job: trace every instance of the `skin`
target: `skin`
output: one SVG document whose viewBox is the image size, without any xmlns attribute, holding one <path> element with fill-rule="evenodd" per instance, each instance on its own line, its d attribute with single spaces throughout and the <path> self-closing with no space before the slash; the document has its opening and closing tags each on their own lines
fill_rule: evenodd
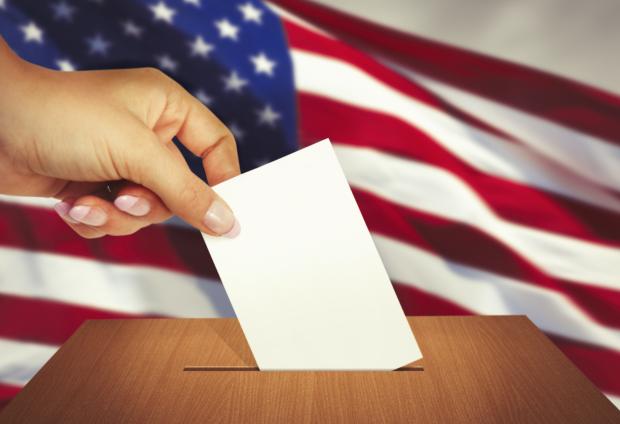
<svg viewBox="0 0 620 424">
<path fill-rule="evenodd" d="M 228 206 L 211 188 L 191 172 L 171 139 L 176 136 L 188 149 L 201 158 L 210 184 L 216 184 L 239 174 L 239 163 L 233 135 L 213 113 L 175 82 L 157 70 L 149 68 L 125 70 L 62 72 L 45 69 L 22 60 L 0 39 L 0 193 L 15 195 L 52 197 L 63 201 L 55 208 L 63 220 L 82 237 L 93 238 L 109 235 L 127 235 L 151 224 L 163 221 L 176 214 L 203 232 L 214 235 L 230 234 L 238 225 Z M 126 208 L 134 200 L 137 207 Z M 110 183 L 111 192 L 105 188 Z"/>
</svg>

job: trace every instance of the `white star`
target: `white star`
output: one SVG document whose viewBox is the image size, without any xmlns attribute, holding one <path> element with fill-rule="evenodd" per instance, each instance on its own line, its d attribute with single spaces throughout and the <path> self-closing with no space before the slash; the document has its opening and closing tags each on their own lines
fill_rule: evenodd
<svg viewBox="0 0 620 424">
<path fill-rule="evenodd" d="M 195 92 L 195 97 L 204 104 L 204 105 L 209 106 L 213 103 L 213 99 L 203 90 L 201 89 Z"/>
<path fill-rule="evenodd" d="M 60 59 L 56 61 L 56 65 L 58 66 L 59 70 L 67 72 L 74 71 L 75 71 L 75 66 L 67 59 Z"/>
<path fill-rule="evenodd" d="M 20 27 L 21 30 L 24 34 L 24 42 L 30 42 L 32 41 L 40 44 L 43 43 L 43 33 L 42 29 L 38 27 L 35 23 L 31 21 L 28 25 L 24 25 Z"/>
<path fill-rule="evenodd" d="M 273 110 L 270 105 L 266 105 L 263 109 L 257 111 L 259 124 L 265 124 L 271 127 L 275 126 L 276 121 L 281 117 L 280 113 Z"/>
<path fill-rule="evenodd" d="M 276 65 L 276 62 L 271 60 L 262 52 L 254 56 L 250 56 L 250 61 L 254 64 L 255 72 L 258 74 L 265 74 L 273 77 L 273 70 Z"/>
<path fill-rule="evenodd" d="M 201 7 L 201 0 L 183 0 L 184 2 L 185 3 L 193 5 L 197 7 Z"/>
<path fill-rule="evenodd" d="M 151 5 L 150 8 L 154 15 L 154 20 L 160 20 L 164 21 L 169 24 L 172 24 L 174 15 L 177 13 L 176 10 L 168 7 L 165 2 L 160 0 L 156 5 Z"/>
<path fill-rule="evenodd" d="M 237 142 L 244 138 L 245 133 L 237 124 L 233 122 L 229 126 L 230 131 L 232 132 Z"/>
<path fill-rule="evenodd" d="M 213 45 L 205 42 L 205 41 L 201 35 L 197 35 L 194 41 L 190 44 L 191 50 L 191 54 L 194 55 L 199 56 L 203 58 L 207 58 L 209 53 L 214 49 Z"/>
<path fill-rule="evenodd" d="M 225 86 L 225 91 L 233 91 L 239 93 L 241 92 L 244 86 L 248 84 L 248 81 L 240 78 L 236 71 L 232 71 L 228 77 L 223 78 Z"/>
<path fill-rule="evenodd" d="M 169 55 L 165 54 L 162 55 L 155 58 L 157 59 L 160 68 L 163 70 L 168 70 L 166 71 L 174 72 L 176 71 L 178 67 L 178 63 L 172 59 Z"/>
<path fill-rule="evenodd" d="M 258 24 L 262 24 L 262 18 L 263 10 L 256 8 L 252 3 L 248 2 L 238 6 L 238 10 L 239 9 L 243 16 L 243 20 L 247 22 L 252 21 Z"/>
<path fill-rule="evenodd" d="M 239 27 L 232 24 L 228 19 L 225 18 L 215 22 L 215 25 L 219 31 L 220 38 L 229 38 L 236 41 L 238 38 Z"/>
<path fill-rule="evenodd" d="M 72 21 L 74 13 L 76 12 L 76 8 L 72 6 L 64 1 L 59 2 L 51 5 L 54 13 L 54 19 L 59 20 Z"/>
<path fill-rule="evenodd" d="M 131 36 L 138 38 L 140 38 L 142 34 L 143 30 L 144 29 L 136 25 L 133 21 L 129 20 L 122 23 L 122 24 L 126 35 Z"/>
<path fill-rule="evenodd" d="M 86 40 L 89 45 L 89 54 L 98 54 L 104 56 L 108 53 L 107 52 L 111 45 L 111 43 L 105 39 L 99 34 L 97 34 L 91 37 Z"/>
</svg>

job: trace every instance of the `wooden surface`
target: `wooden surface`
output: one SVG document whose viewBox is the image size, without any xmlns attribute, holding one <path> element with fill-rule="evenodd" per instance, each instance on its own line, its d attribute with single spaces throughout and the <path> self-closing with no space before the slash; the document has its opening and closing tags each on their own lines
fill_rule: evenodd
<svg viewBox="0 0 620 424">
<path fill-rule="evenodd" d="M 236 319 L 90 321 L 83 325 L 0 415 L 0 422 L 118 423 L 125 422 L 154 423 L 222 422 L 241 423 L 368 422 L 383 423 L 418 422 L 441 423 L 466 422 L 478 423 L 507 422 L 607 423 L 620 422 L 620 413 L 526 317 L 417 317 L 410 320 L 424 356 L 424 370 L 412 372 L 331 372 L 183 371 L 186 366 L 254 367 L 255 363 Z"/>
</svg>

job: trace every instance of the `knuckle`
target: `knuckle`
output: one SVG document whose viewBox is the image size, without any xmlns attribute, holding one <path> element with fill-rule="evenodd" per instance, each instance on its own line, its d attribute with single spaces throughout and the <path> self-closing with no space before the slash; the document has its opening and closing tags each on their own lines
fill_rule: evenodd
<svg viewBox="0 0 620 424">
<path fill-rule="evenodd" d="M 104 237 L 107 234 L 103 233 L 90 233 L 92 234 L 82 235 L 83 238 L 88 239 L 96 239 Z"/>
<path fill-rule="evenodd" d="M 122 177 L 139 185 L 151 185 L 155 183 L 154 179 L 158 177 L 153 172 L 153 161 L 145 160 L 144 155 L 145 151 L 150 152 L 153 154 L 152 158 L 157 158 L 158 152 L 162 148 L 161 144 L 154 140 L 147 137 L 140 138 L 141 145 L 140 148 L 135 148 L 129 149 L 125 152 L 124 161 L 124 173 Z"/>
<path fill-rule="evenodd" d="M 163 222 L 167 220 L 172 217 L 172 214 L 170 212 L 166 211 L 160 214 L 156 214 L 151 220 L 151 223 L 154 224 L 158 224 Z"/>
<path fill-rule="evenodd" d="M 179 192 L 179 199 L 181 204 L 188 205 L 192 205 L 197 204 L 200 198 L 200 188 L 196 182 L 192 180 L 192 181 L 187 183 Z"/>
<path fill-rule="evenodd" d="M 155 101 L 159 100 L 160 102 L 164 100 L 171 84 L 172 80 L 161 71 L 158 69 L 151 67 L 135 68 L 133 76 L 136 85 L 141 92 L 141 96 L 144 96 L 152 101 Z"/>
<path fill-rule="evenodd" d="M 74 231 L 80 236 L 83 238 L 88 239 L 95 239 L 103 237 L 105 233 L 99 230 L 96 230 L 88 227 L 81 226 L 79 227 L 73 227 Z"/>
<path fill-rule="evenodd" d="M 149 223 L 144 224 L 140 224 L 136 223 L 134 224 L 115 231 L 110 231 L 109 234 L 113 236 L 126 236 L 131 235 L 135 233 L 141 229 L 149 225 L 147 224 Z"/>
<path fill-rule="evenodd" d="M 148 224 L 148 222 L 143 222 L 144 220 L 140 218 L 131 216 L 124 216 L 117 213 L 103 226 L 97 228 L 96 230 L 110 236 L 124 236 L 133 234 Z"/>
<path fill-rule="evenodd" d="M 225 127 L 222 134 L 221 139 L 222 144 L 224 144 L 230 146 L 236 146 L 235 138 L 234 135 L 231 130 L 227 127 Z"/>
<path fill-rule="evenodd" d="M 166 123 L 170 122 L 181 123 L 184 119 L 188 112 L 188 106 L 185 97 L 185 92 L 179 84 L 159 70 L 154 68 L 140 68 L 136 75 L 140 92 L 140 98 L 147 100 L 142 103 L 148 105 L 144 117 L 144 121 L 151 129 L 159 121 L 163 119 Z"/>
<path fill-rule="evenodd" d="M 145 80 L 152 82 L 157 82 L 168 78 L 163 72 L 158 69 L 154 67 L 144 67 L 142 68 L 137 68 L 135 71 L 137 78 Z"/>
<path fill-rule="evenodd" d="M 220 149 L 231 150 L 236 153 L 236 144 L 234 136 L 232 132 L 222 123 L 216 136 L 215 141 L 203 151 L 199 156 L 204 160 L 213 150 Z"/>
<path fill-rule="evenodd" d="M 168 121 L 176 122 L 180 125 L 185 119 L 188 113 L 189 109 L 184 95 L 185 93 L 179 90 L 173 89 L 174 90 L 169 90 L 166 96 L 166 102 L 164 110 L 162 114 Z"/>
</svg>

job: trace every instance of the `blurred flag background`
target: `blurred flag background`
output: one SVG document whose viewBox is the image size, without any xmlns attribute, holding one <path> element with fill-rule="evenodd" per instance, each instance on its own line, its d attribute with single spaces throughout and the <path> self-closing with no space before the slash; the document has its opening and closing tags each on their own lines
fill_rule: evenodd
<svg viewBox="0 0 620 424">
<path fill-rule="evenodd" d="M 616 405 L 620 405 L 620 80 L 617 73 L 620 7 L 612 1 L 594 5 L 576 2 L 435 2 L 429 6 L 420 1 L 339 2 L 340 11 L 320 3 L 282 0 L 267 4 L 252 0 L 0 0 L 0 33 L 18 54 L 30 61 L 62 71 L 143 66 L 156 66 L 178 81 L 216 113 L 234 131 L 244 171 L 329 136 L 407 315 L 491 314 L 527 314 Z M 0 405 L 8 402 L 85 319 L 154 316 L 197 317 L 233 316 L 233 312 L 199 234 L 177 219 L 125 237 L 88 240 L 79 238 L 53 213 L 51 200 L 2 196 L 0 200 Z M 202 176 L 197 159 L 184 152 L 193 169 Z"/>
</svg>

